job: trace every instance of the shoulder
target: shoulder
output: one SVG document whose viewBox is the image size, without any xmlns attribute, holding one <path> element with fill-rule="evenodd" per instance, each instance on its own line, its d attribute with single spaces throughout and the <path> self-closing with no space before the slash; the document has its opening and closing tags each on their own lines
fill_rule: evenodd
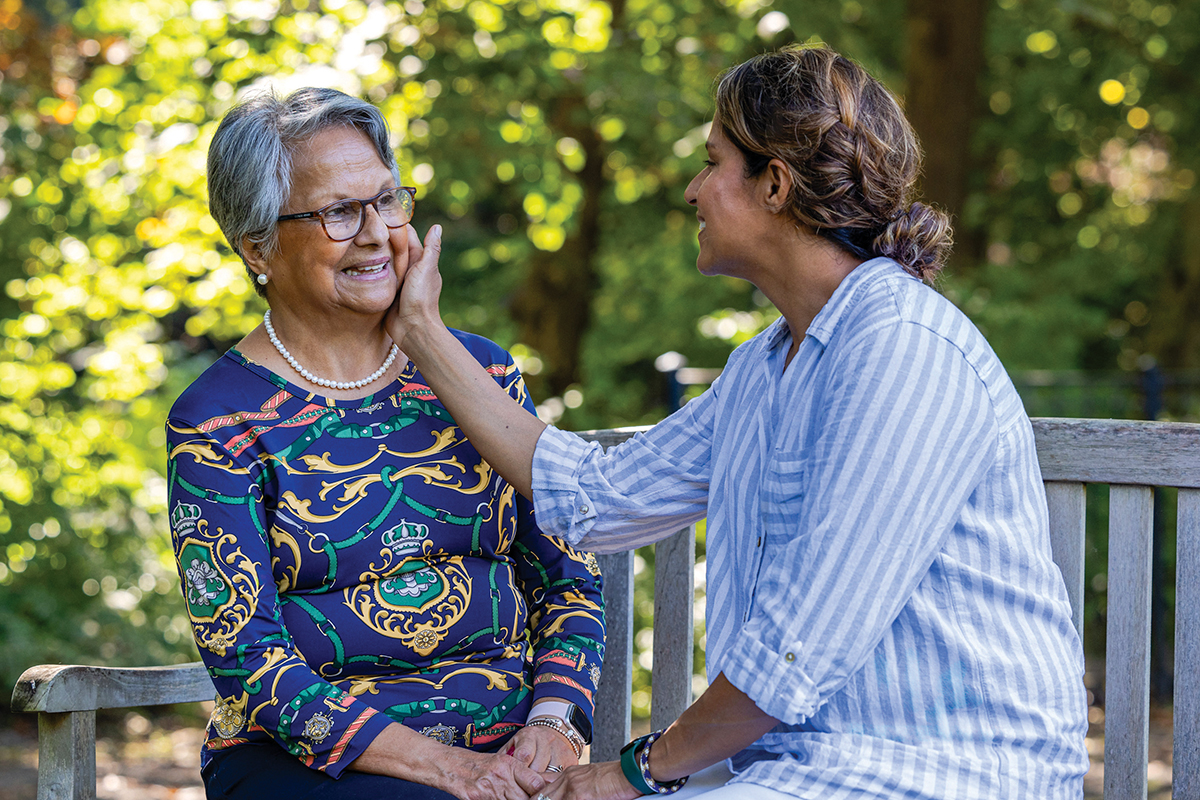
<svg viewBox="0 0 1200 800">
<path fill-rule="evenodd" d="M 218 358 L 182 392 L 173 404 L 169 413 L 170 419 L 189 420 L 208 416 L 229 401 L 229 389 L 239 382 L 236 373 L 240 368 L 234 356 L 227 353 Z"/>
<path fill-rule="evenodd" d="M 1023 414 L 1021 402 L 1001 362 L 981 332 L 957 306 L 930 286 L 904 273 L 885 273 L 857 288 L 859 294 L 830 343 L 830 349 L 849 354 L 855 351 L 872 351 L 901 342 L 907 343 L 904 352 L 896 353 L 895 366 L 920 369 L 933 363 L 964 362 L 984 386 L 1001 420 Z"/>
<path fill-rule="evenodd" d="M 284 387 L 275 385 L 246 365 L 244 358 L 234 351 L 229 351 L 221 356 L 187 387 L 173 403 L 168 418 L 178 424 L 195 424 L 221 415 L 260 409 L 261 405 Z"/>
</svg>

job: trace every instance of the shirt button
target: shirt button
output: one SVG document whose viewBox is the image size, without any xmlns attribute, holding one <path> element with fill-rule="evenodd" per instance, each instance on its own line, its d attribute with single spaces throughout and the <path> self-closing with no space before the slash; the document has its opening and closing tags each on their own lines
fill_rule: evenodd
<svg viewBox="0 0 1200 800">
<path fill-rule="evenodd" d="M 795 661 L 795 655 L 791 652 L 787 652 L 784 657 L 786 662 L 791 663 Z"/>
<path fill-rule="evenodd" d="M 579 508 L 579 513 L 584 514 L 586 515 L 589 511 L 589 506 L 585 505 L 581 505 Z"/>
<path fill-rule="evenodd" d="M 759 536 L 756 541 L 756 547 L 760 547 L 761 545 L 762 540 L 761 536 Z"/>
</svg>

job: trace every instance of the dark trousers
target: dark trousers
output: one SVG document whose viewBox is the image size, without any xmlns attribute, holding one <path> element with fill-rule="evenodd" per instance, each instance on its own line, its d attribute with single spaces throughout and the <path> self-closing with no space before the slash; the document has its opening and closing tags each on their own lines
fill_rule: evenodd
<svg viewBox="0 0 1200 800">
<path fill-rule="evenodd" d="M 275 797 L 284 800 L 454 800 L 454 796 L 439 789 L 396 778 L 346 770 L 337 781 L 320 771 L 308 768 L 277 745 L 240 745 L 215 753 L 202 773 L 208 800 L 270 800 Z"/>
</svg>

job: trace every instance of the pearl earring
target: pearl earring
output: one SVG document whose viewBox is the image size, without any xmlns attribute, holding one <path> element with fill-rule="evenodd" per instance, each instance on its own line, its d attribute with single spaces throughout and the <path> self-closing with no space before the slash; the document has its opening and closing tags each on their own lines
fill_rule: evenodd
<svg viewBox="0 0 1200 800">
<path fill-rule="evenodd" d="M 264 286 L 269 282 L 268 276 L 264 273 L 258 273 L 256 280 L 259 285 Z"/>
</svg>

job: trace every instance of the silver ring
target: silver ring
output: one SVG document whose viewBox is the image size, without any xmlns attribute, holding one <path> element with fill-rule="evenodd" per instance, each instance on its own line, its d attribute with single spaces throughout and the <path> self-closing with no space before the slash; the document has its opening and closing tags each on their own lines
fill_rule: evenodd
<svg viewBox="0 0 1200 800">
<path fill-rule="evenodd" d="M 548 796 L 543 793 L 537 796 L 536 800 L 551 800 Z"/>
<path fill-rule="evenodd" d="M 546 768 L 546 772 L 557 773 L 561 773 L 564 768 L 558 765 L 549 764 Z"/>
</svg>

